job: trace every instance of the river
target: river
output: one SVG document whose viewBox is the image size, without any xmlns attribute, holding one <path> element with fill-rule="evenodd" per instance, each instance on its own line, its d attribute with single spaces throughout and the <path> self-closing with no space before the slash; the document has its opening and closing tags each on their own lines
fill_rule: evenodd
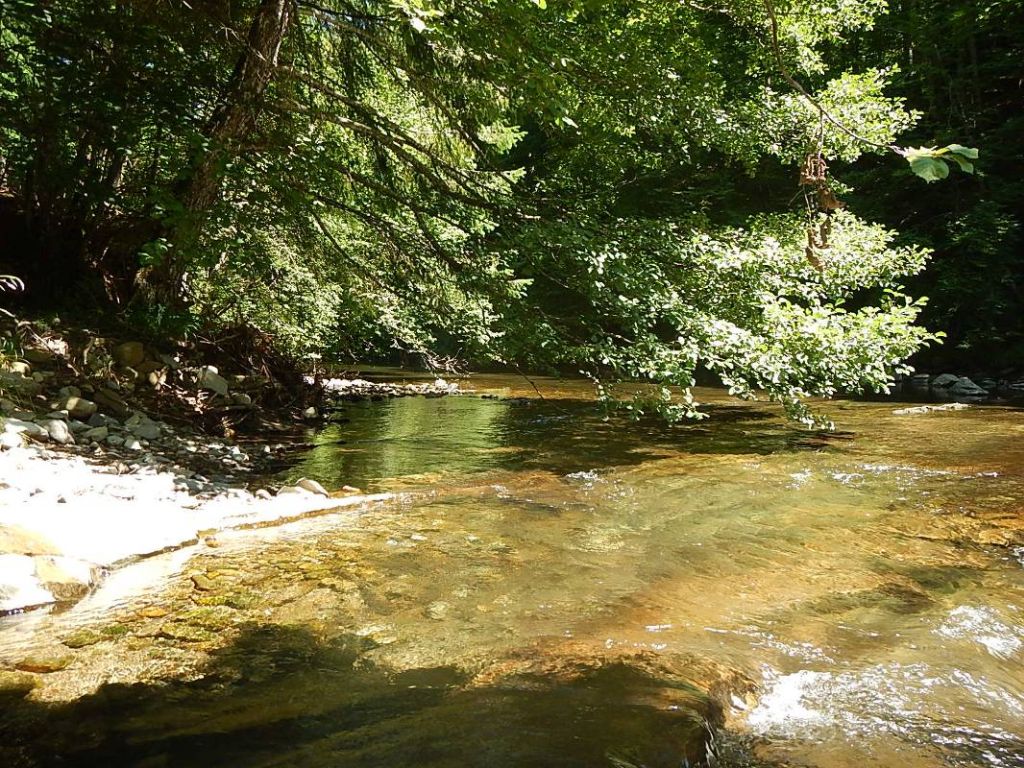
<svg viewBox="0 0 1024 768">
<path fill-rule="evenodd" d="M 601 414 L 586 383 L 478 375 L 467 384 L 498 399 L 464 396 L 353 403 L 280 480 L 311 477 L 327 486 L 395 493 L 392 501 L 275 528 L 227 535 L 217 545 L 162 556 L 113 574 L 99 591 L 67 611 L 14 616 L 0 625 L 0 658 L 62 655 L 64 665 L 27 699 L 2 704 L 0 757 L 5 765 L 246 766 L 588 766 L 813 766 L 822 768 L 1024 766 L 1024 410 L 988 405 L 950 412 L 897 415 L 898 404 L 839 401 L 819 405 L 837 423 L 835 433 L 808 432 L 784 421 L 773 406 L 732 401 L 707 389 L 709 419 L 672 426 Z"/>
</svg>

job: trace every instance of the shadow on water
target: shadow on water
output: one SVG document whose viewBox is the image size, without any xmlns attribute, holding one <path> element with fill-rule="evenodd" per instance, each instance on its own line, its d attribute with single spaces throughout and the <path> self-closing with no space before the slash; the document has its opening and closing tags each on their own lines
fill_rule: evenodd
<svg viewBox="0 0 1024 768">
<path fill-rule="evenodd" d="M 462 475 L 490 471 L 544 471 L 562 475 L 578 471 L 635 465 L 680 454 L 768 454 L 821 448 L 849 437 L 846 433 L 813 433 L 785 422 L 778 414 L 745 405 L 706 407 L 712 426 L 690 421 L 672 425 L 654 417 L 633 421 L 621 414 L 606 416 L 595 403 L 578 400 L 485 400 L 473 397 L 437 399 L 407 398 L 381 403 L 353 403 L 344 410 L 344 422 L 329 426 L 316 437 L 317 446 L 287 473 L 289 480 L 310 475 L 329 485 L 353 484 L 373 490 L 384 479 L 430 474 Z"/>
<path fill-rule="evenodd" d="M 705 694 L 664 670 L 618 661 L 542 674 L 514 670 L 479 680 L 446 666 L 388 674 L 362 656 L 374 647 L 374 642 L 348 634 L 327 640 L 304 628 L 248 625 L 231 645 L 212 652 L 198 680 L 127 685 L 109 684 L 73 703 L 49 705 L 17 698 L 0 702 L 0 763 L 9 768 L 46 768 L 50 766 L 292 766 L 488 766 L 680 766 L 705 764 L 711 726 L 720 724 L 721 711 Z"/>
</svg>

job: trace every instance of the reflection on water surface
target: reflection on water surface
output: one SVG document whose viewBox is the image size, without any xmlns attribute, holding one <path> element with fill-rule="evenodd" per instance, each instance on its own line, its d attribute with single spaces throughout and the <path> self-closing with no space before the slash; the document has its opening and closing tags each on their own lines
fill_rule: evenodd
<svg viewBox="0 0 1024 768">
<path fill-rule="evenodd" d="M 351 406 L 288 475 L 403 494 L 397 502 L 268 531 L 226 536 L 222 547 L 167 566 L 171 579 L 103 601 L 103 591 L 63 615 L 25 617 L 0 631 L 0 657 L 55 651 L 56 639 L 85 628 L 101 635 L 3 721 L 15 736 L 5 748 L 25 764 L 408 766 L 675 766 L 701 763 L 712 749 L 723 765 L 900 766 L 1024 765 L 1024 491 L 1024 413 L 997 408 L 895 417 L 892 404 L 827 404 L 841 432 L 828 436 L 795 429 L 764 406 L 717 403 L 710 421 L 675 426 L 601 418 L 584 384 L 538 382 L 545 399 L 412 398 Z M 475 386 L 515 398 L 536 395 L 523 380 L 480 377 Z M 216 586 L 199 591 L 189 577 L 199 572 Z"/>
</svg>

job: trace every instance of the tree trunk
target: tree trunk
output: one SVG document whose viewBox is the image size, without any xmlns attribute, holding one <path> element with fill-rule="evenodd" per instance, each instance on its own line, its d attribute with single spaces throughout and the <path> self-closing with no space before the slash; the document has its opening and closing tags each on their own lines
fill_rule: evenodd
<svg viewBox="0 0 1024 768">
<path fill-rule="evenodd" d="M 245 47 L 204 132 L 209 148 L 196 162 L 177 196 L 182 205 L 182 213 L 164 230 L 171 247 L 160 263 L 140 271 L 135 283 L 148 298 L 168 306 L 181 306 L 184 302 L 184 281 L 190 253 L 198 241 L 205 213 L 215 204 L 222 188 L 223 172 L 226 162 L 237 154 L 238 148 L 255 131 L 262 108 L 263 96 L 274 79 L 281 47 L 292 20 L 293 0 L 261 0 L 250 27 Z"/>
</svg>

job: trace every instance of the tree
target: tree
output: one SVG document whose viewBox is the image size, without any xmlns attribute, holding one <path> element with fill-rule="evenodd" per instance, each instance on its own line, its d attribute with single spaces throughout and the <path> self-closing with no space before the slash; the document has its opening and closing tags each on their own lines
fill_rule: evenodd
<svg viewBox="0 0 1024 768">
<path fill-rule="evenodd" d="M 114 301 L 189 306 L 193 313 L 226 322 L 256 322 L 296 346 L 460 346 L 466 354 L 534 365 L 572 366 L 596 377 L 627 376 L 689 388 L 700 365 L 716 370 L 738 395 L 764 389 L 799 413 L 804 396 L 885 385 L 902 360 L 930 337 L 912 324 L 921 306 L 903 295 L 899 278 L 923 267 L 923 251 L 892 247 L 892 235 L 840 211 L 825 174 L 806 189 L 807 209 L 785 212 L 796 185 L 767 201 L 754 187 L 770 168 L 854 159 L 887 148 L 914 120 L 898 100 L 887 98 L 884 70 L 828 71 L 827 49 L 871 26 L 881 0 L 827 3 L 726 0 L 715 5 L 657 0 L 483 0 L 479 2 L 346 0 L 185 3 L 56 1 L 45 6 L 15 2 L 2 21 L 0 52 L 11 65 L 0 88 L 6 184 L 43 241 L 53 232 L 82 232 L 80 240 L 52 237 L 70 257 L 97 269 Z M 675 414 L 659 388 L 653 402 Z"/>
</svg>

